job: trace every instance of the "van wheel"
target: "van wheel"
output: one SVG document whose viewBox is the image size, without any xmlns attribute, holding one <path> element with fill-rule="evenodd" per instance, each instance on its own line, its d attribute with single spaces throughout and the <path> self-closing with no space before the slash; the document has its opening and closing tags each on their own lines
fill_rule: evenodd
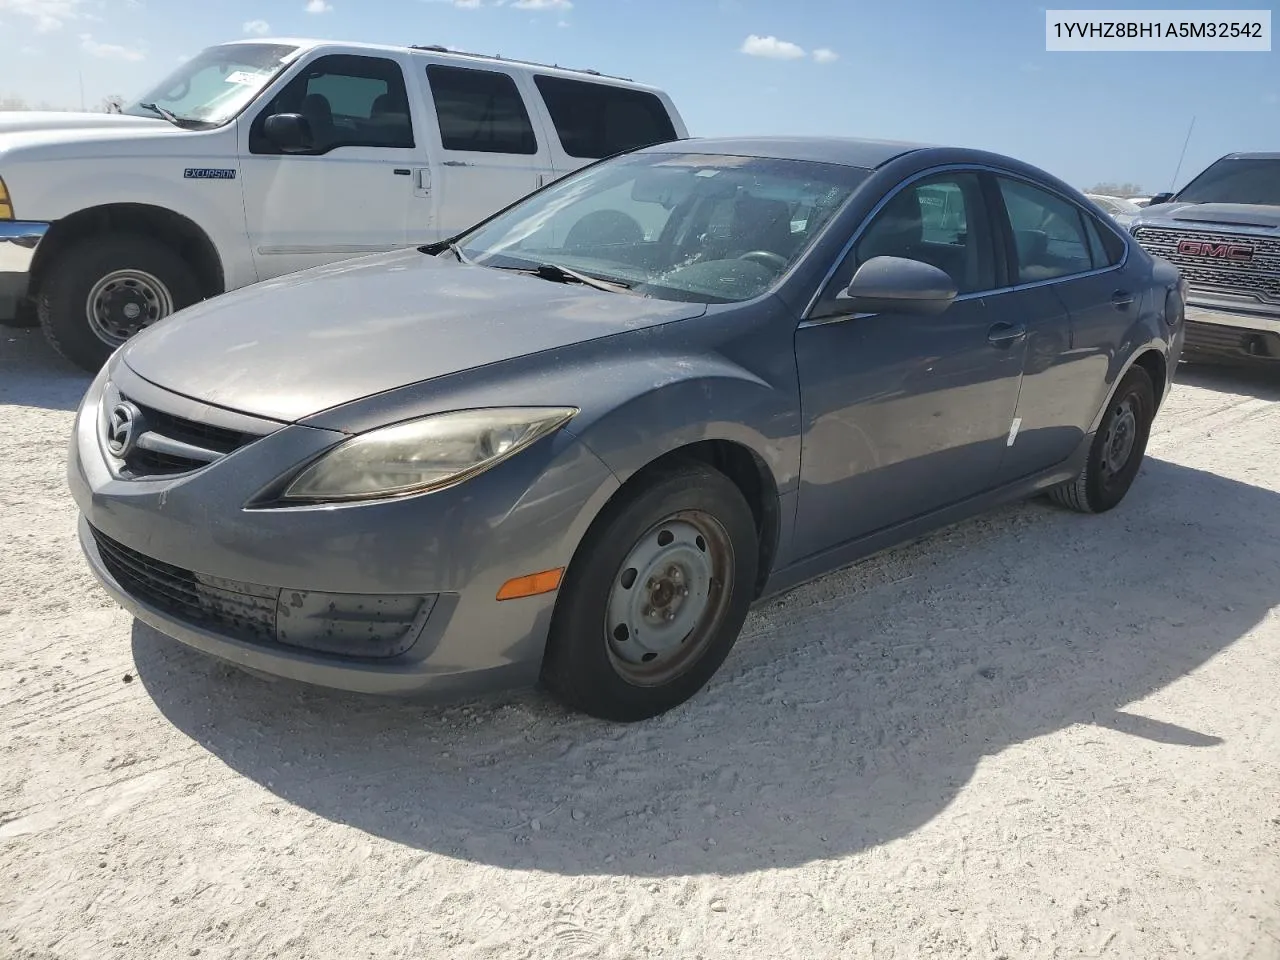
<svg viewBox="0 0 1280 960">
<path fill-rule="evenodd" d="M 1078 512 L 1101 513 L 1111 509 L 1120 503 L 1133 483 L 1143 459 L 1156 409 L 1154 390 L 1150 376 L 1142 367 L 1134 366 L 1126 374 L 1111 400 L 1091 446 L 1084 468 L 1076 478 L 1048 491 L 1049 498 Z"/>
<path fill-rule="evenodd" d="M 47 339 L 62 356 L 88 371 L 96 372 L 116 348 L 141 330 L 201 299 L 201 290 L 194 272 L 184 260 L 157 240 L 138 235 L 110 234 L 86 238 L 61 253 L 43 276 L 36 299 L 39 321 Z"/>
<path fill-rule="evenodd" d="M 758 541 L 753 515 L 741 492 L 726 476 L 704 465 L 693 463 L 665 470 L 610 504 L 588 533 L 571 564 L 555 608 L 542 673 L 543 682 L 564 704 L 601 719 L 628 722 L 650 718 L 678 706 L 703 688 L 724 661 L 742 628 L 753 594 L 758 561 Z"/>
</svg>

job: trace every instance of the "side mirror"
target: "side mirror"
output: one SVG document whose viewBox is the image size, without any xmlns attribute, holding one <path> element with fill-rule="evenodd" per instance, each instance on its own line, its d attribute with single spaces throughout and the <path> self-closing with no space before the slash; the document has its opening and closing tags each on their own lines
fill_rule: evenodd
<svg viewBox="0 0 1280 960">
<path fill-rule="evenodd" d="M 1161 192 L 1152 197 L 1147 205 L 1152 206 L 1169 202 L 1173 196 L 1173 192 Z"/>
<path fill-rule="evenodd" d="M 951 277 L 941 269 L 920 261 L 898 257 L 880 256 L 866 261 L 856 271 L 848 287 L 837 298 L 858 313 L 912 313 L 932 315 L 945 311 L 957 297 L 957 288 Z"/>
<path fill-rule="evenodd" d="M 269 116 L 264 123 L 264 135 L 276 146 L 286 153 L 303 152 L 313 148 L 313 140 L 309 122 L 303 115 L 295 113 L 283 113 Z"/>
</svg>

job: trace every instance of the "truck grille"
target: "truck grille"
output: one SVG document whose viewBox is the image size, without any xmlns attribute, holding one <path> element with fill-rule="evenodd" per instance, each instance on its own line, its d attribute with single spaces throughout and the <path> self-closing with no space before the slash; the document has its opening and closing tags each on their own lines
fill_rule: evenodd
<svg viewBox="0 0 1280 960">
<path fill-rule="evenodd" d="M 1190 286 L 1208 291 L 1250 296 L 1266 302 L 1280 303 L 1280 239 L 1243 234 L 1192 231 L 1142 226 L 1135 231 L 1134 238 L 1148 251 L 1169 261 L 1178 267 Z M 1179 243 L 1187 240 L 1213 244 L 1231 243 L 1246 245 L 1253 250 L 1251 259 L 1244 261 L 1219 261 L 1209 257 L 1179 253 Z"/>
<path fill-rule="evenodd" d="M 191 625 L 210 628 L 225 635 L 255 644 L 302 648 L 321 653 L 365 659 L 386 658 L 404 653 L 416 642 L 437 596 L 336 594 L 284 589 L 201 574 L 157 560 L 126 546 L 90 527 L 102 564 L 123 590 L 141 601 Z"/>
</svg>

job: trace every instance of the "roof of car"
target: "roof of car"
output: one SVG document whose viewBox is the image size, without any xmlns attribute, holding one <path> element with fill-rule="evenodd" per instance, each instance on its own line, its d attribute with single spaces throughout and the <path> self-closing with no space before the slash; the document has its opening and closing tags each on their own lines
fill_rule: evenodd
<svg viewBox="0 0 1280 960">
<path fill-rule="evenodd" d="M 933 147 L 928 144 L 885 140 L 830 137 L 757 137 L 753 138 L 700 138 L 660 144 L 648 149 L 672 152 L 694 152 L 782 159 L 803 160 L 874 169 L 904 154 Z"/>
<path fill-rule="evenodd" d="M 1224 159 L 1272 160 L 1280 160 L 1280 152 L 1241 152 L 1229 154 Z"/>
</svg>

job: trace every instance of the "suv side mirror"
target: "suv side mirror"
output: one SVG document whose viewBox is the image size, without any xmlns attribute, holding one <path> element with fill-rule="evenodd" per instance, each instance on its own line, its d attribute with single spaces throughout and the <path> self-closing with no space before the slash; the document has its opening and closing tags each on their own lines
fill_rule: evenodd
<svg viewBox="0 0 1280 960">
<path fill-rule="evenodd" d="M 912 259 L 879 255 L 868 260 L 857 269 L 849 285 L 837 298 L 859 313 L 912 313 L 932 315 L 945 311 L 957 297 L 956 284 L 947 273 L 932 265 Z"/>
<path fill-rule="evenodd" d="M 285 153 L 302 152 L 312 149 L 313 140 L 309 122 L 303 115 L 295 113 L 282 113 L 269 116 L 265 121 L 263 130 L 266 137 Z"/>
<path fill-rule="evenodd" d="M 1169 202 L 1173 196 L 1173 192 L 1163 192 L 1157 194 L 1152 197 L 1147 205 L 1152 206 Z"/>
</svg>

